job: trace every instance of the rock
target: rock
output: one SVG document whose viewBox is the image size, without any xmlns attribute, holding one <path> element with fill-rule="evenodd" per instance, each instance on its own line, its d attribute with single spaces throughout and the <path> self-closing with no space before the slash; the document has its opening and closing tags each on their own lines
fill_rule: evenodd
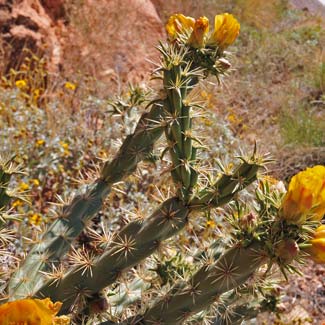
<svg viewBox="0 0 325 325">
<path fill-rule="evenodd" d="M 39 56 L 46 55 L 48 60 L 47 68 L 52 72 L 56 72 L 61 61 L 61 49 L 62 45 L 59 39 L 60 29 L 60 25 L 49 16 L 41 3 L 37 0 L 22 0 L 20 1 L 7 1 L 5 5 L 0 5 L 1 36 L 6 52 L 6 61 L 3 67 L 3 73 L 8 73 L 11 68 L 18 70 L 25 57 L 33 53 Z M 27 49 L 30 51 L 23 51 Z"/>
<path fill-rule="evenodd" d="M 115 86 L 129 82 L 140 82 L 148 77 L 153 65 L 149 61 L 158 59 L 158 52 L 155 48 L 158 44 L 158 40 L 164 37 L 164 28 L 153 4 L 148 0 L 132 0 L 126 1 L 104 0 L 86 0 L 82 8 L 73 17 L 66 36 L 66 45 L 64 50 L 65 64 L 65 70 L 69 72 L 80 70 L 83 74 L 87 74 L 107 83 L 114 82 Z"/>
<path fill-rule="evenodd" d="M 324 1 L 312 0 L 290 0 L 289 3 L 295 8 L 303 10 L 308 11 L 313 14 L 315 14 L 323 17 L 324 19 L 325 17 L 325 10 Z"/>
<path fill-rule="evenodd" d="M 7 44 L 6 51 L 6 61 L 3 73 L 7 73 L 11 68 L 18 69 L 27 53 L 22 50 L 27 48 L 39 56 L 46 56 L 48 62 L 47 67 L 50 72 L 61 72 L 74 75 L 78 72 L 98 79 L 106 83 L 114 83 L 116 87 L 127 82 L 140 82 L 148 77 L 153 67 L 149 60 L 157 60 L 158 52 L 154 47 L 158 44 L 158 40 L 164 37 L 164 28 L 153 4 L 148 0 L 131 0 L 127 1 L 105 0 L 86 0 L 79 7 L 63 0 L 26 0 L 6 1 L 0 0 L 1 39 Z"/>
</svg>

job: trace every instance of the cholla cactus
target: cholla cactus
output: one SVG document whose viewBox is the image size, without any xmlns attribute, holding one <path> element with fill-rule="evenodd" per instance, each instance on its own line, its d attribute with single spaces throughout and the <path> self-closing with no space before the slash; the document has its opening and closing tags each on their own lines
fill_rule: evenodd
<svg viewBox="0 0 325 325">
<path fill-rule="evenodd" d="M 154 76 L 162 80 L 162 97 L 151 102 L 139 121 L 133 134 L 127 136 L 115 158 L 103 165 L 99 178 L 84 191 L 62 208 L 62 212 L 31 250 L 8 284 L 8 294 L 10 301 L 28 297 L 49 298 L 56 303 L 60 302 L 60 314 L 73 314 L 78 324 L 88 319 L 93 324 L 92 314 L 103 314 L 112 305 L 119 314 L 119 304 L 125 308 L 134 302 L 123 290 L 150 292 L 151 288 L 140 278 L 135 280 L 130 287 L 122 286 L 119 296 L 108 299 L 104 290 L 121 278 L 122 274 L 156 252 L 163 242 L 180 232 L 193 217 L 232 202 L 227 210 L 227 217 L 231 226 L 231 232 L 227 241 L 214 243 L 206 253 L 202 252 L 195 255 L 193 267 L 183 268 L 182 279 L 171 284 L 167 276 L 163 282 L 165 295 L 153 291 L 149 295 L 155 299 L 140 310 L 129 311 L 122 320 L 122 324 L 181 324 L 187 321 L 191 323 L 202 317 L 202 311 L 212 307 L 219 323 L 240 324 L 243 319 L 253 317 L 266 306 L 275 308 L 268 298 L 270 285 L 265 280 L 276 264 L 284 274 L 297 271 L 295 262 L 301 263 L 306 255 L 305 248 L 311 246 L 308 242 L 319 223 L 324 203 L 324 174 L 321 166 L 308 171 L 309 177 L 320 173 L 323 184 L 317 187 L 318 191 L 306 204 L 303 211 L 292 208 L 297 196 L 298 185 L 290 185 L 287 195 L 273 189 L 267 181 L 261 181 L 256 189 L 255 201 L 251 204 L 242 202 L 237 194 L 258 179 L 258 174 L 269 160 L 267 156 L 260 156 L 255 149 L 252 155 L 239 157 L 239 163 L 229 167 L 219 163 L 220 171 L 217 175 L 200 174 L 200 150 L 202 144 L 193 131 L 193 125 L 200 114 L 200 105 L 192 99 L 191 93 L 200 81 L 208 76 L 215 76 L 219 82 L 230 67 L 225 49 L 234 42 L 239 32 L 239 24 L 231 14 L 216 15 L 214 31 L 209 32 L 209 20 L 205 17 L 195 19 L 178 14 L 171 17 L 167 25 L 169 40 L 166 44 L 160 44 L 161 63 Z M 175 188 L 175 195 L 166 199 L 149 217 L 131 222 L 115 234 L 99 256 L 85 250 L 78 251 L 73 264 L 67 268 L 61 261 L 87 223 L 101 208 L 104 200 L 115 183 L 134 172 L 139 162 L 150 157 L 154 144 L 164 132 L 166 139 L 166 146 L 163 153 L 169 153 L 171 162 L 169 168 Z M 104 324 L 112 324 L 120 320 L 106 315 Z M 245 297 L 254 295 L 254 304 L 245 304 Z M 304 184 L 306 174 L 297 177 Z M 265 293 L 257 297 L 256 291 Z M 316 214 L 318 218 L 309 218 Z"/>
<path fill-rule="evenodd" d="M 11 178 L 15 175 L 24 174 L 22 170 L 19 165 L 14 162 L 14 158 L 0 157 L 0 253 L 1 265 L 0 269 L 1 279 L 1 285 L 7 277 L 8 273 L 6 260 L 10 259 L 13 255 L 6 248 L 10 245 L 15 238 L 14 232 L 8 229 L 8 223 L 14 221 L 20 221 L 20 216 L 13 213 L 11 206 L 12 202 L 19 200 L 24 201 L 28 201 L 27 198 L 26 193 L 22 191 L 21 192 L 19 188 L 9 187 Z"/>
</svg>

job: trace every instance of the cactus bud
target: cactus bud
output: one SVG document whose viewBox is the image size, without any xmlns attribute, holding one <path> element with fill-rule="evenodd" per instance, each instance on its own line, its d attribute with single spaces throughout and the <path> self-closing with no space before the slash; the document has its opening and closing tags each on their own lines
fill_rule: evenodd
<svg viewBox="0 0 325 325">
<path fill-rule="evenodd" d="M 243 229 L 252 229 L 256 223 L 257 219 L 257 216 L 253 213 L 251 212 L 245 215 L 240 218 L 240 224 Z"/>
<path fill-rule="evenodd" d="M 299 253 L 299 249 L 298 245 L 295 240 L 291 239 L 284 239 L 279 242 L 275 247 L 275 254 L 282 262 L 287 263 L 291 263 L 298 254 Z"/>
<path fill-rule="evenodd" d="M 216 61 L 215 65 L 217 69 L 218 68 L 224 70 L 224 71 L 229 69 L 231 67 L 231 63 L 226 59 L 224 58 L 220 58 Z"/>
</svg>

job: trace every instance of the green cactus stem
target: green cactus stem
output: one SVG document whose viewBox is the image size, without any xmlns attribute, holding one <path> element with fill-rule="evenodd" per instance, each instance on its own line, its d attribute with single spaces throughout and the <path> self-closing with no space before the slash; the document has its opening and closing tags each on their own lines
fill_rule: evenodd
<svg viewBox="0 0 325 325">
<path fill-rule="evenodd" d="M 168 293 L 144 313 L 139 324 L 150 324 L 154 323 L 165 324 L 181 324 L 190 316 L 206 308 L 217 299 L 220 295 L 241 285 L 252 275 L 265 260 L 265 256 L 262 249 L 262 244 L 256 241 L 252 243 L 247 247 L 236 246 L 229 249 L 215 262 L 209 265 L 204 265 L 189 281 L 177 283 Z"/>
<path fill-rule="evenodd" d="M 105 253 L 96 260 L 88 264 L 78 266 L 73 269 L 61 279 L 55 279 L 45 284 L 35 295 L 49 297 L 54 301 L 62 301 L 63 305 L 60 312 L 64 314 L 70 311 L 71 306 L 74 306 L 76 299 L 82 292 L 88 296 L 95 294 L 114 282 L 124 270 L 129 269 L 154 252 L 158 247 L 160 242 L 172 236 L 182 229 L 188 221 L 189 209 L 177 198 L 171 198 L 164 202 L 149 218 L 142 222 L 138 221 L 132 222 L 123 228 L 116 236 L 112 243 L 108 248 Z"/>
<path fill-rule="evenodd" d="M 163 56 L 162 61 L 163 82 L 165 90 L 167 96 L 166 101 L 166 117 L 167 121 L 165 131 L 165 135 L 167 140 L 172 163 L 172 177 L 177 187 L 179 196 L 184 202 L 188 201 L 192 194 L 197 181 L 197 172 L 195 169 L 195 156 L 196 148 L 193 147 L 191 134 L 192 122 L 191 111 L 194 107 L 186 100 L 186 96 L 203 76 L 202 70 L 192 67 L 192 62 L 184 60 L 189 50 L 183 50 L 172 47 L 167 48 L 161 45 L 160 50 Z"/>
<path fill-rule="evenodd" d="M 171 237 L 183 229 L 188 221 L 189 213 L 196 209 L 186 205 L 178 198 L 171 198 L 166 201 L 147 219 L 143 223 L 136 221 L 130 223 L 116 235 L 116 238 L 106 252 L 97 260 L 92 262 L 89 266 L 91 273 L 87 274 L 80 266 L 73 269 L 59 281 L 55 280 L 47 282 L 42 288 L 34 293 L 37 296 L 51 297 L 55 301 L 63 301 L 62 313 L 69 311 L 70 306 L 74 305 L 77 296 L 82 292 L 87 292 L 88 297 L 95 294 L 114 282 L 119 275 L 124 271 L 137 264 L 142 260 L 154 252 L 158 247 L 160 242 Z M 237 190 L 227 194 L 222 200 L 215 200 L 214 207 L 219 206 L 230 201 L 235 194 L 243 187 L 240 186 L 233 186 Z M 233 177 L 229 177 L 229 182 L 224 182 L 223 185 L 228 190 L 229 184 L 233 184 L 234 174 Z M 243 166 L 247 167 L 246 162 L 242 164 L 238 167 L 241 171 Z M 251 181 L 255 180 L 255 177 L 250 177 Z M 220 189 L 220 195 L 222 195 L 222 189 Z M 250 167 L 245 169 L 251 171 Z"/>
<path fill-rule="evenodd" d="M 90 185 L 84 193 L 76 196 L 69 205 L 64 206 L 61 214 L 44 234 L 40 241 L 31 250 L 23 263 L 14 275 L 13 275 L 9 284 L 9 295 L 11 300 L 19 299 L 31 294 L 44 283 L 45 279 L 41 272 L 48 272 L 51 268 L 59 263 L 61 259 L 71 248 L 71 244 L 84 228 L 87 221 L 91 219 L 102 207 L 103 201 L 110 191 L 113 184 L 119 181 L 124 177 L 132 173 L 136 168 L 137 164 L 151 153 L 155 142 L 161 135 L 163 131 L 161 124 L 164 109 L 162 101 L 157 101 L 152 104 L 151 110 L 142 115 L 133 134 L 127 137 L 116 156 L 111 162 L 106 162 L 101 172 L 100 178 Z"/>
</svg>

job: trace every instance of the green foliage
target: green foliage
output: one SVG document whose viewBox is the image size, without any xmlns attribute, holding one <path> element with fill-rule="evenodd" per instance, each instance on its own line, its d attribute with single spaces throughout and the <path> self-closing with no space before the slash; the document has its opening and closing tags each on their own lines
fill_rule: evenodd
<svg viewBox="0 0 325 325">
<path fill-rule="evenodd" d="M 317 116 L 317 113 L 313 112 L 310 108 L 301 107 L 294 112 L 288 111 L 283 114 L 280 121 L 281 131 L 286 143 L 304 146 L 312 146 L 321 147 L 325 146 L 325 121 Z"/>
</svg>

